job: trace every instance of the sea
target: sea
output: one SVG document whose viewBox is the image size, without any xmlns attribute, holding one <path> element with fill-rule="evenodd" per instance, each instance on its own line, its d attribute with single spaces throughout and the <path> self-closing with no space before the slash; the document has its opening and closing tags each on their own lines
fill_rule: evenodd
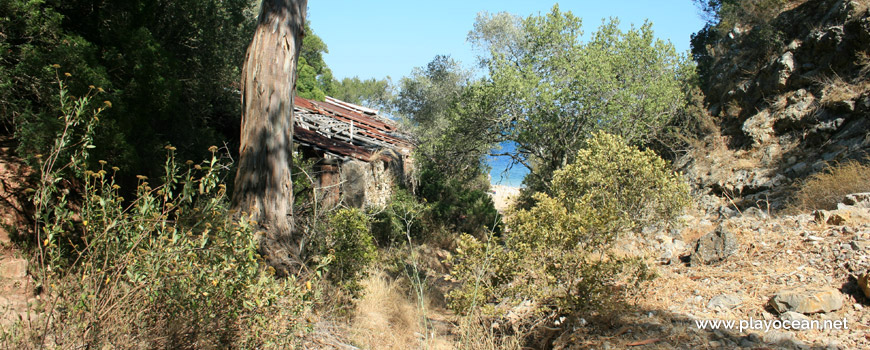
<svg viewBox="0 0 870 350">
<path fill-rule="evenodd" d="M 522 187 L 522 179 L 529 173 L 528 169 L 520 164 L 514 164 L 511 166 L 512 161 L 511 157 L 503 156 L 494 157 L 489 155 L 487 162 L 490 167 L 490 182 L 494 185 L 501 185 L 513 187 Z M 508 153 L 515 151 L 515 144 L 511 142 L 503 142 L 498 149 L 493 150 L 493 153 Z"/>
</svg>

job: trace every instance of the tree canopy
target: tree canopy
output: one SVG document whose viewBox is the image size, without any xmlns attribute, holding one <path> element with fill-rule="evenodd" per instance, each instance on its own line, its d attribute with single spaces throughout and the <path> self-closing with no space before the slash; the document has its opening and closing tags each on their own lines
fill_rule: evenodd
<svg viewBox="0 0 870 350">
<path fill-rule="evenodd" d="M 550 13 L 521 19 L 508 14 L 480 15 L 469 37 L 470 41 L 486 51 L 480 62 L 490 73 L 479 88 L 487 107 L 485 112 L 474 116 L 476 124 L 487 125 L 495 141 L 511 141 L 517 144 L 516 151 L 507 154 L 532 171 L 525 184 L 540 189 L 548 187 L 553 171 L 573 162 L 577 150 L 594 131 L 604 131 L 616 135 L 634 145 L 643 145 L 663 129 L 684 103 L 681 82 L 682 67 L 688 63 L 684 56 L 677 54 L 671 43 L 656 39 L 649 23 L 623 31 L 617 18 L 605 21 L 583 42 L 582 21 L 569 12 L 563 12 L 555 5 Z"/>
</svg>

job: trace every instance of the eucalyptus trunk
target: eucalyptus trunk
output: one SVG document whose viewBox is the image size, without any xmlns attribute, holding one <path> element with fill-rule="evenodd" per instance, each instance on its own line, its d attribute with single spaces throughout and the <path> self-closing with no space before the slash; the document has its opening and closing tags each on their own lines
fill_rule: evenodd
<svg viewBox="0 0 870 350">
<path fill-rule="evenodd" d="M 291 273 L 290 269 L 300 262 L 301 239 L 294 235 L 293 221 L 291 167 L 293 140 L 293 99 L 295 91 L 297 63 L 302 41 L 307 0 L 262 0 L 257 26 L 251 43 L 247 51 L 241 79 L 242 111 L 240 155 L 238 169 L 234 184 L 233 205 L 237 212 L 256 222 L 260 239 L 260 248 L 270 264 L 283 274 Z"/>
</svg>

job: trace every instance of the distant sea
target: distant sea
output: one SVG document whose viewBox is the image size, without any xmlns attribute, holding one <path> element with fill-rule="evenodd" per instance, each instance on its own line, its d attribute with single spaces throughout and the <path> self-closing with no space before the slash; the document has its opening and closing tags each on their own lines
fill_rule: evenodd
<svg viewBox="0 0 870 350">
<path fill-rule="evenodd" d="M 515 164 L 511 169 L 508 169 L 511 162 L 511 158 L 506 156 L 488 157 L 488 164 L 491 168 L 490 173 L 491 179 L 491 183 L 495 185 L 501 185 L 515 187 L 521 187 L 523 178 L 530 172 L 526 168 L 519 164 Z M 494 153 L 500 153 L 513 152 L 516 146 L 511 142 L 505 142 L 501 144 L 501 149 L 494 150 Z"/>
</svg>

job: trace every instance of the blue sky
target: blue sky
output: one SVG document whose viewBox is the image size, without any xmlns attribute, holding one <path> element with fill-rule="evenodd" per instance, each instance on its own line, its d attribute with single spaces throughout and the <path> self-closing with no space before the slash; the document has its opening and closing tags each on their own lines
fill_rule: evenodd
<svg viewBox="0 0 870 350">
<path fill-rule="evenodd" d="M 556 1 L 478 0 L 405 1 L 311 0 L 309 4 L 308 15 L 315 33 L 321 37 L 330 49 L 324 59 L 337 78 L 357 76 L 364 78 L 382 78 L 389 76 L 395 81 L 409 74 L 414 67 L 424 66 L 437 54 L 448 54 L 471 67 L 476 61 L 476 54 L 465 40 L 478 12 L 485 11 L 495 13 L 504 11 L 524 17 L 549 11 Z M 680 52 L 689 50 L 689 36 L 703 27 L 703 23 L 692 0 L 610 0 L 598 1 L 559 1 L 561 11 L 570 11 L 582 19 L 587 33 L 595 30 L 603 18 L 618 17 L 626 28 L 632 23 L 639 25 L 649 18 L 657 36 L 671 41 Z"/>
</svg>

